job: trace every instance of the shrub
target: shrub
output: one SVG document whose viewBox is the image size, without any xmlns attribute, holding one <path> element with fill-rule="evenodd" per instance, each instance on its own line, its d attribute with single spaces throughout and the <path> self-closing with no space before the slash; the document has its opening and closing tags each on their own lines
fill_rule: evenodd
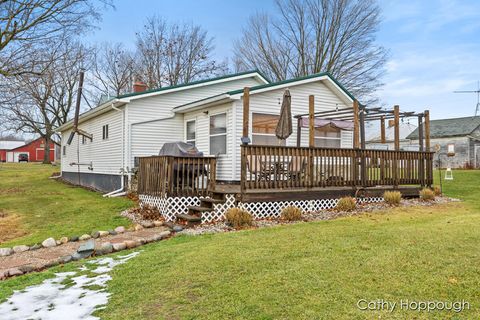
<svg viewBox="0 0 480 320">
<path fill-rule="evenodd" d="M 282 220 L 291 221 L 297 221 L 302 219 L 302 213 L 303 213 L 301 209 L 295 206 L 287 206 L 289 207 L 285 207 L 281 212 L 281 218 Z"/>
<path fill-rule="evenodd" d="M 356 206 L 356 202 L 354 198 L 350 197 L 342 197 L 344 198 L 340 198 L 335 208 L 336 211 L 352 211 L 354 210 Z"/>
<path fill-rule="evenodd" d="M 441 196 L 442 194 L 442 192 L 439 186 L 434 186 L 433 191 L 436 197 L 437 196 Z"/>
<path fill-rule="evenodd" d="M 431 201 L 435 199 L 435 195 L 434 191 L 433 191 L 429 188 L 423 188 L 419 193 L 420 199 L 423 201 Z"/>
<path fill-rule="evenodd" d="M 253 218 L 251 214 L 247 211 L 239 208 L 231 208 L 229 209 L 228 209 L 225 215 L 226 220 L 227 224 L 237 229 L 245 227 L 250 226 L 253 224 Z"/>
<path fill-rule="evenodd" d="M 400 203 L 402 196 L 401 192 L 397 191 L 385 191 L 383 197 L 386 204 L 393 206 L 398 206 Z"/>
</svg>

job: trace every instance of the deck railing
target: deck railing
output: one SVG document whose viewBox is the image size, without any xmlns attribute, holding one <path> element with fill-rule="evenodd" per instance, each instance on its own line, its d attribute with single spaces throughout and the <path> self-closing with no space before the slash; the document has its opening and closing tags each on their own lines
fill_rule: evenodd
<svg viewBox="0 0 480 320">
<path fill-rule="evenodd" d="M 165 156 L 153 156 L 149 157 L 142 157 L 139 161 L 139 167 L 137 175 L 138 179 L 138 184 L 137 193 L 144 194 L 155 196 L 207 196 L 215 187 L 216 165 L 216 158 L 212 157 L 187 157 Z"/>
<path fill-rule="evenodd" d="M 431 185 L 433 177 L 433 153 L 429 152 L 346 149 L 273 146 L 241 145 L 241 188 L 242 192 L 248 189 L 284 189 L 341 186 L 346 186 L 405 185 Z"/>
</svg>

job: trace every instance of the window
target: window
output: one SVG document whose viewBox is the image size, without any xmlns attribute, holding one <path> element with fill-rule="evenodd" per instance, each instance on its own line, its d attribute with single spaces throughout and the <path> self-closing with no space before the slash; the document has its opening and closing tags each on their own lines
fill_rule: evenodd
<svg viewBox="0 0 480 320">
<path fill-rule="evenodd" d="M 210 155 L 226 154 L 226 112 L 221 114 L 213 115 L 210 118 Z"/>
<path fill-rule="evenodd" d="M 331 125 L 327 125 L 319 128 L 315 128 L 315 147 L 340 148 L 341 146 L 341 130 Z"/>
<path fill-rule="evenodd" d="M 195 120 L 191 120 L 186 122 L 186 142 L 194 146 L 195 146 L 196 132 L 196 124 Z"/>
<path fill-rule="evenodd" d="M 107 124 L 108 125 L 104 125 L 102 129 L 102 139 L 104 140 L 108 139 L 109 133 L 109 125 Z"/>
<path fill-rule="evenodd" d="M 82 135 L 82 143 L 83 145 L 86 144 L 86 137 Z"/>
<path fill-rule="evenodd" d="M 64 145 L 63 148 L 62 155 L 65 156 L 66 156 L 66 145 Z"/>
<path fill-rule="evenodd" d="M 285 145 L 285 140 L 281 140 L 276 137 L 275 132 L 277 124 L 279 119 L 279 115 L 264 114 L 256 113 L 252 113 L 252 144 L 259 145 Z"/>
</svg>

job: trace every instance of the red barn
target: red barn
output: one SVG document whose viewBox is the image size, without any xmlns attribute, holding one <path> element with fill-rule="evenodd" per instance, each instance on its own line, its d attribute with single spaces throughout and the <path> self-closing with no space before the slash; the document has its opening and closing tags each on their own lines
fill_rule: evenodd
<svg viewBox="0 0 480 320">
<path fill-rule="evenodd" d="M 18 162 L 20 154 L 27 154 L 29 162 L 42 162 L 44 158 L 44 148 L 45 142 L 43 138 L 39 138 L 28 143 L 23 145 L 6 151 L 6 162 Z M 55 145 L 52 141 L 50 144 L 50 162 L 55 162 Z"/>
</svg>

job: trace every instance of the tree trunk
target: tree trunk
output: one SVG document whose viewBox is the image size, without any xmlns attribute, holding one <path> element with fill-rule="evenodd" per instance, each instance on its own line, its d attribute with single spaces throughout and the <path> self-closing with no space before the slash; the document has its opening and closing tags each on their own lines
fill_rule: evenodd
<svg viewBox="0 0 480 320">
<path fill-rule="evenodd" d="M 51 137 L 50 135 L 46 135 L 44 138 L 44 155 L 43 164 L 51 164 L 50 157 L 50 149 Z"/>
</svg>

